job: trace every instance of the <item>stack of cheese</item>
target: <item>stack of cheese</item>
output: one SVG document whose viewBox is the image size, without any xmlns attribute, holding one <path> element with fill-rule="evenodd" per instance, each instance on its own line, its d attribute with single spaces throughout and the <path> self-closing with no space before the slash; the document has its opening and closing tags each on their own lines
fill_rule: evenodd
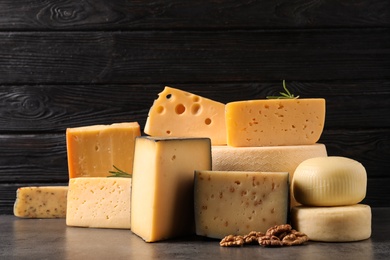
<svg viewBox="0 0 390 260">
<path fill-rule="evenodd" d="M 303 205 L 292 208 L 291 215 L 292 226 L 298 230 L 307 234 L 310 240 L 332 242 L 343 242 L 363 240 L 369 238 L 371 234 L 371 209 L 368 205 L 358 204 L 364 199 L 366 194 L 367 178 L 365 169 L 362 164 L 354 160 L 343 157 L 329 156 L 331 157 L 321 157 L 309 159 L 301 163 L 297 168 L 294 174 L 292 185 L 293 193 L 296 200 Z"/>
</svg>

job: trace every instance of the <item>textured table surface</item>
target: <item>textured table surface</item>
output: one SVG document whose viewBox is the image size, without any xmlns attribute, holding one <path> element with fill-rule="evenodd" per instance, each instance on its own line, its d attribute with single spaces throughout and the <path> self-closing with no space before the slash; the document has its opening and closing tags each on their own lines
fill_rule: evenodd
<svg viewBox="0 0 390 260">
<path fill-rule="evenodd" d="M 255 245 L 233 248 L 224 248 L 219 246 L 219 241 L 194 236 L 155 243 L 146 243 L 140 238 L 128 230 L 98 229 L 67 227 L 64 219 L 22 219 L 9 215 L 0 215 L 0 259 L 104 259 L 234 259 L 344 259 L 390 259 L 390 208 L 373 208 L 372 237 L 367 240 L 349 243 L 331 243 L 309 242 L 302 246 L 298 246 L 278 248 L 267 248 Z"/>
</svg>

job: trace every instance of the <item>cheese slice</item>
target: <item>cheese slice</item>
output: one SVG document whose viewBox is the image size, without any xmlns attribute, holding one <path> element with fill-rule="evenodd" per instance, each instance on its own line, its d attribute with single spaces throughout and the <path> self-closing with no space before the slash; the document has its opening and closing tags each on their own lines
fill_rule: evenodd
<svg viewBox="0 0 390 260">
<path fill-rule="evenodd" d="M 309 239 L 314 241 L 335 242 L 344 242 L 357 241 L 367 239 L 371 236 L 371 221 L 372 219 L 370 206 L 362 204 L 356 204 L 358 205 L 331 207 L 316 207 L 300 206 L 292 208 L 291 215 L 291 220 L 293 228 L 308 235 Z"/>
<path fill-rule="evenodd" d="M 211 170 L 211 144 L 209 138 L 165 138 L 143 137 L 145 136 L 136 138 L 132 186 L 131 217 L 132 232 L 143 238 L 147 242 L 153 242 L 157 241 L 194 233 L 194 211 L 193 192 L 194 170 Z"/>
<path fill-rule="evenodd" d="M 134 147 L 135 137 L 140 136 L 140 125 L 136 122 L 131 122 L 127 123 L 117 123 L 110 125 L 97 125 L 73 128 L 67 128 L 66 134 L 69 178 L 82 177 L 105 177 L 109 175 L 109 171 L 114 170 L 113 165 L 131 175 L 133 163 Z"/>
<path fill-rule="evenodd" d="M 99 228 L 130 229 L 130 211 L 131 189 L 131 178 L 109 177 L 81 177 L 69 179 L 69 188 L 67 206 L 66 225 L 73 226 Z"/>
<path fill-rule="evenodd" d="M 249 172 L 227 171 L 195 171 L 194 197 L 195 207 L 196 234 L 203 236 L 220 239 L 228 235 L 241 235 L 246 234 L 252 231 L 260 231 L 265 233 L 268 228 L 275 225 L 286 224 L 289 207 L 288 199 L 289 195 L 288 172 Z"/>
<path fill-rule="evenodd" d="M 290 177 L 290 183 L 296 168 L 302 162 L 310 158 L 323 156 L 327 156 L 326 145 L 317 143 L 312 145 L 286 146 L 254 147 L 242 147 L 220 146 L 212 146 L 212 169 L 216 171 L 252 171 L 275 172 L 288 172 Z M 293 206 L 298 205 L 294 198 L 291 198 L 291 205 Z"/>
<path fill-rule="evenodd" d="M 165 87 L 150 109 L 144 130 L 145 133 L 152 136 L 169 137 L 206 137 L 210 138 L 213 144 L 226 144 L 225 108 L 224 104 L 194 94 L 170 87 Z"/>
<path fill-rule="evenodd" d="M 292 181 L 292 191 L 295 199 L 301 204 L 311 206 L 332 206 L 353 205 L 362 201 L 366 197 L 367 181 L 367 175 L 364 166 L 360 163 L 350 158 L 334 156 L 322 157 L 311 158 L 304 161 L 296 168 Z"/>
<path fill-rule="evenodd" d="M 25 218 L 66 218 L 67 198 L 68 186 L 39 186 L 37 187 L 22 187 L 17 189 L 16 195 L 16 199 L 14 205 L 14 215 L 18 217 Z"/>
<path fill-rule="evenodd" d="M 308 145 L 316 143 L 319 139 L 323 130 L 325 119 L 325 99 L 273 99 L 269 100 L 254 100 L 233 102 L 226 104 L 227 145 L 238 147 L 259 146 L 267 146 Z"/>
</svg>

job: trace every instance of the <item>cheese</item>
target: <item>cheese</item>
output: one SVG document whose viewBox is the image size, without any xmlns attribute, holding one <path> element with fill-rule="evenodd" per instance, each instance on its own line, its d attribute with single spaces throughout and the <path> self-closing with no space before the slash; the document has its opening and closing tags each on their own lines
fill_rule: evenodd
<svg viewBox="0 0 390 260">
<path fill-rule="evenodd" d="M 323 130 L 325 119 L 325 99 L 273 99 L 269 100 L 254 100 L 233 102 L 226 104 L 227 145 L 238 147 L 243 146 L 245 147 L 250 146 L 307 145 L 316 143 L 319 139 Z"/>
<path fill-rule="evenodd" d="M 157 98 L 150 109 L 144 130 L 145 133 L 152 136 L 169 137 L 209 137 L 213 144 L 226 144 L 225 108 L 224 104 L 187 92 L 173 88 L 167 87 L 159 94 L 158 100 Z"/>
<path fill-rule="evenodd" d="M 130 210 L 131 188 L 131 178 L 109 177 L 81 177 L 69 179 L 69 188 L 67 206 L 66 225 L 73 226 L 97 228 L 105 228 L 130 229 Z"/>
<path fill-rule="evenodd" d="M 211 143 L 209 138 L 166 138 L 138 137 L 136 141 L 133 173 L 131 209 L 131 218 L 132 232 L 143 238 L 147 242 L 153 242 L 157 241 L 194 233 L 194 211 L 193 192 L 194 170 L 211 170 Z"/>
<path fill-rule="evenodd" d="M 105 177 L 109 175 L 109 171 L 113 170 L 113 165 L 128 173 L 132 172 L 135 136 L 140 136 L 140 125 L 136 122 L 118 123 L 110 125 L 98 125 L 72 128 L 68 128 L 66 132 L 67 151 L 69 178 L 82 177 Z"/>
<path fill-rule="evenodd" d="M 292 208 L 291 215 L 291 220 L 293 228 L 308 235 L 309 239 L 314 241 L 335 242 L 344 242 L 357 241 L 367 239 L 371 236 L 371 209 L 368 205 L 360 204 L 355 205 L 332 207 L 314 207 L 300 206 Z"/>
<path fill-rule="evenodd" d="M 260 231 L 265 233 L 267 229 L 273 226 L 287 223 L 287 214 L 289 210 L 288 197 L 289 197 L 288 172 L 254 172 L 222 171 L 196 171 L 195 176 L 194 193 L 196 233 L 198 235 L 221 239 L 229 234 L 240 235 L 246 234 L 252 231 Z"/>
<path fill-rule="evenodd" d="M 13 211 L 15 216 L 23 218 L 65 218 L 66 214 L 67 200 L 67 196 L 68 186 L 39 186 L 37 187 L 24 187 L 18 188 L 16 194 L 16 198 Z"/>
<path fill-rule="evenodd" d="M 318 206 L 331 206 L 352 205 L 360 202 L 366 197 L 367 181 L 367 176 L 366 171 L 363 165 L 355 160 L 344 157 L 332 156 L 328 157 L 320 157 L 308 159 L 303 162 L 296 168 L 292 182 L 292 191 L 296 200 L 303 205 Z"/>
<path fill-rule="evenodd" d="M 288 172 L 290 177 L 290 182 L 297 166 L 304 161 L 310 158 L 322 156 L 327 156 L 326 145 L 317 143 L 312 145 L 288 146 L 253 147 L 241 147 L 219 146 L 212 146 L 212 169 L 216 171 L 253 171 L 276 172 Z M 291 205 L 294 206 L 298 204 L 292 197 L 291 200 Z"/>
</svg>

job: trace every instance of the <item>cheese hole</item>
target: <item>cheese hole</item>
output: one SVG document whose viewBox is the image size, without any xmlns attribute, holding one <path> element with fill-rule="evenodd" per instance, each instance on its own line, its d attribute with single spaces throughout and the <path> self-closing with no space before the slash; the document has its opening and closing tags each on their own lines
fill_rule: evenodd
<svg viewBox="0 0 390 260">
<path fill-rule="evenodd" d="M 166 99 L 171 99 L 172 98 L 172 94 L 167 94 L 166 97 Z"/>
<path fill-rule="evenodd" d="M 198 96 L 194 96 L 192 98 L 194 103 L 195 102 L 199 102 L 200 101 L 200 97 Z"/>
<path fill-rule="evenodd" d="M 177 115 L 178 114 L 179 115 L 184 113 L 186 109 L 184 105 L 183 104 L 179 104 L 175 107 L 175 111 Z"/>
<path fill-rule="evenodd" d="M 169 135 L 172 133 L 170 132 L 172 131 L 168 130 L 165 132 Z"/>
<path fill-rule="evenodd" d="M 157 112 L 158 114 L 162 114 L 164 111 L 165 110 L 163 106 L 159 106 L 158 108 L 157 106 Z"/>
<path fill-rule="evenodd" d="M 206 118 L 205 120 L 205 124 L 208 125 L 210 125 L 212 121 L 211 120 L 210 118 Z"/>
<path fill-rule="evenodd" d="M 96 145 L 95 147 L 95 151 L 99 151 L 100 149 L 99 145 Z"/>
<path fill-rule="evenodd" d="M 195 104 L 191 106 L 191 113 L 194 115 L 196 115 L 200 113 L 201 107 L 199 104 Z"/>
</svg>

